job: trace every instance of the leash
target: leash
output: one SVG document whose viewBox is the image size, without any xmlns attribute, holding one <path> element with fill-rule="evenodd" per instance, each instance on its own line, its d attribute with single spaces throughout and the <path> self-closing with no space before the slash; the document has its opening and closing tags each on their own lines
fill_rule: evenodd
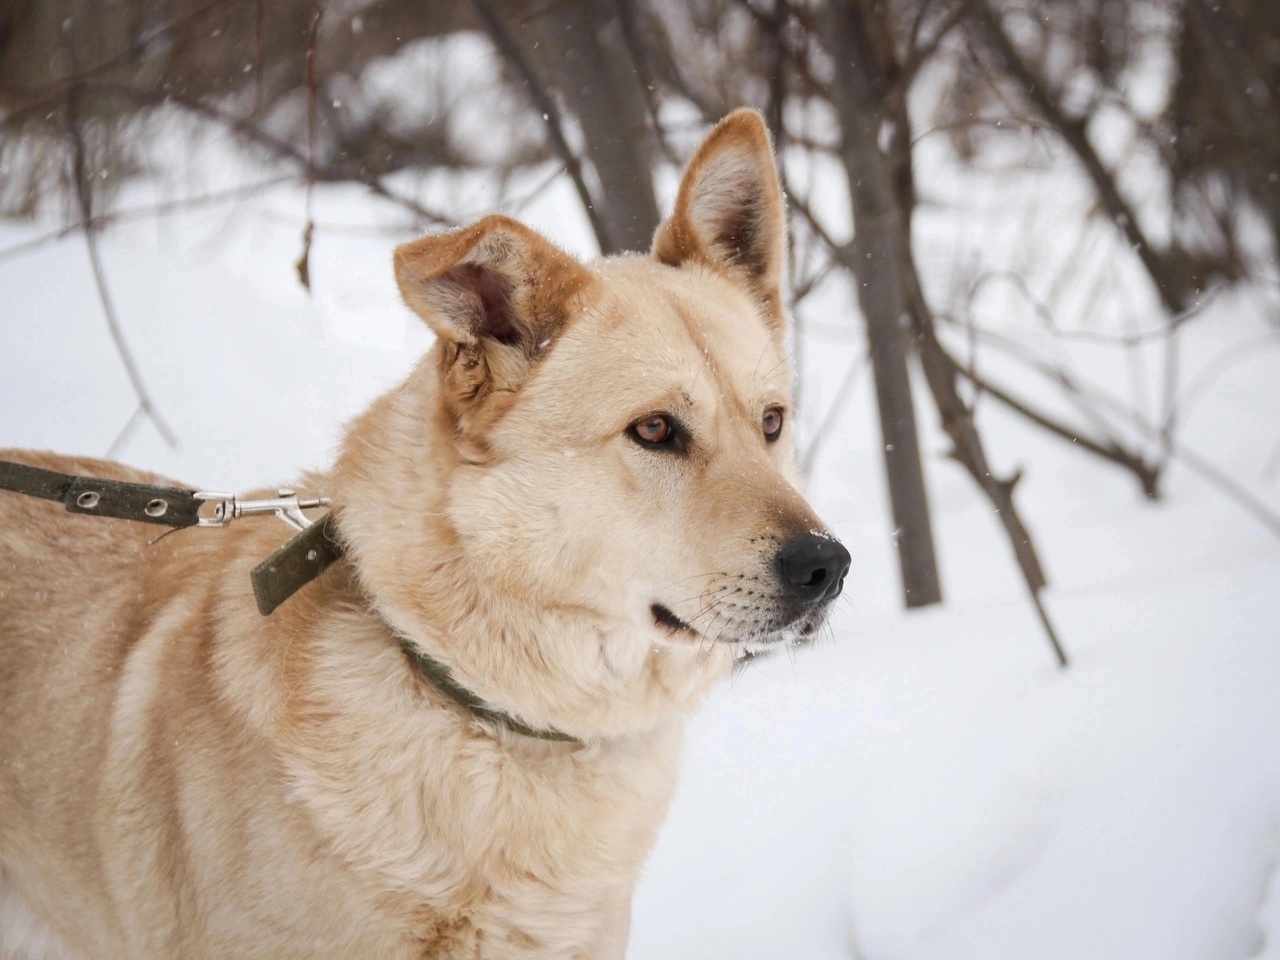
<svg viewBox="0 0 1280 960">
<path fill-rule="evenodd" d="M 62 503 L 68 512 L 162 525 L 177 529 L 192 527 L 225 527 L 239 517 L 273 514 L 299 532 L 251 571 L 250 578 L 259 612 L 266 617 L 343 555 L 332 513 L 313 523 L 302 511 L 331 505 L 328 497 L 301 499 L 291 490 L 279 490 L 276 498 L 242 499 L 230 494 L 66 474 L 17 462 L 0 460 L 0 490 Z M 471 714 L 532 738 L 562 742 L 578 742 L 576 738 L 552 728 L 536 728 L 490 705 L 456 680 L 448 667 L 393 630 L 403 653 L 419 674 Z M 213 503 L 212 515 L 200 516 L 201 507 Z"/>
<path fill-rule="evenodd" d="M 236 495 L 67 474 L 16 462 L 0 460 L 0 489 L 62 503 L 68 512 L 162 525 L 177 529 L 192 527 L 224 527 L 242 516 L 273 514 L 300 532 L 252 570 L 250 577 L 257 606 L 262 615 L 268 615 L 342 555 L 332 514 L 313 524 L 302 511 L 331 504 L 328 498 L 299 499 L 292 490 L 280 490 L 278 498 L 240 499 Z M 200 509 L 211 502 L 213 514 L 201 517 Z"/>
</svg>

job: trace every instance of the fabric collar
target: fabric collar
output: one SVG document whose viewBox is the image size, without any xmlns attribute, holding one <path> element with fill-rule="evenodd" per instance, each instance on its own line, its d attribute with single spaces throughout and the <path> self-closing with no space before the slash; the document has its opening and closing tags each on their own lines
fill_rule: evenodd
<svg viewBox="0 0 1280 960">
<path fill-rule="evenodd" d="M 541 740 L 561 742 L 579 742 L 577 738 L 550 727 L 544 728 L 533 727 L 513 715 L 491 706 L 472 691 L 458 682 L 446 665 L 428 655 L 419 646 L 393 629 L 399 646 L 415 669 L 435 687 L 473 715 L 495 723 L 521 735 Z"/>
</svg>

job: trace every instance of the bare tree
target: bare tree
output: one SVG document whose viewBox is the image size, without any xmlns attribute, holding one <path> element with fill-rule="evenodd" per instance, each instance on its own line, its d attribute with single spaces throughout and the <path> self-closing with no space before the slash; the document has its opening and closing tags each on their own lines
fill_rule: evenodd
<svg viewBox="0 0 1280 960">
<path fill-rule="evenodd" d="M 758 106 L 771 121 L 795 221 L 789 278 L 797 304 L 837 273 L 851 278 L 858 295 L 875 392 L 905 602 L 911 607 L 942 599 L 912 385 L 921 376 L 956 460 L 995 510 L 1060 662 L 1066 659 L 1041 601 L 1046 577 L 1014 495 L 1020 472 L 996 473 L 979 430 L 978 405 L 988 399 L 1098 461 L 1130 472 L 1147 498 L 1159 497 L 1163 472 L 1175 458 L 1199 471 L 1275 530 L 1280 518 L 1182 443 L 1177 432 L 1190 385 L 1181 384 L 1180 333 L 1217 289 L 1258 276 L 1260 259 L 1239 210 L 1262 217 L 1280 243 L 1280 126 L 1274 106 L 1280 99 L 1280 18 L 1268 0 L 1217 5 L 1195 0 L 907 0 L 473 0 L 423 5 L 412 0 L 122 0 L 105 24 L 89 0 L 11 0 L 0 15 L 0 210 L 21 217 L 62 202 L 67 226 L 0 254 L 12 257 L 83 228 L 93 254 L 97 230 L 165 206 L 115 210 L 112 188 L 147 173 L 152 118 L 176 116 L 229 131 L 281 172 L 255 183 L 190 198 L 190 203 L 220 203 L 272 183 L 359 183 L 418 226 L 449 220 L 450 212 L 429 208 L 398 173 L 410 170 L 511 172 L 539 168 L 545 183 L 562 171 L 573 184 L 602 252 L 646 248 L 658 223 L 654 171 L 679 162 L 693 135 L 689 107 L 706 123 L 741 103 Z M 1079 248 L 1099 235 L 1144 272 L 1157 304 L 1136 333 L 1066 330 L 1055 312 L 1054 297 L 1016 269 L 984 267 L 946 294 L 925 291 L 918 256 L 916 144 L 921 136 L 946 135 L 956 167 L 978 163 L 1009 129 L 1031 131 L 1055 162 L 1069 163 L 1093 192 L 1095 208 L 1080 212 Z M 996 282 L 1018 293 L 1051 337 L 1084 337 L 1128 351 L 1162 350 L 1161 411 L 1152 419 L 1086 383 L 1071 370 L 984 326 L 979 294 Z M 496 55 L 484 109 L 493 143 L 455 135 L 444 44 L 486 35 Z M 792 173 L 793 158 L 834 160 L 844 175 L 855 231 L 848 243 L 834 237 Z M 1127 149 L 1155 157 L 1170 186 L 1164 207 L 1134 193 L 1121 176 L 1126 154 L 1105 146 L 1090 129 L 1102 109 L 1124 112 L 1131 131 Z M 1144 116 L 1129 98 L 1125 76 L 1153 43 L 1174 54 L 1179 72 L 1161 116 Z M 1011 358 L 1064 399 L 1067 412 L 1003 382 L 978 362 L 979 349 Z M 422 68 L 435 82 L 391 94 L 367 80 L 388 59 Z M 1083 276 L 1086 257 L 1068 259 L 1052 287 L 1104 289 Z M 159 420 L 139 375 L 133 377 L 141 414 Z M 313 223 L 308 213 L 299 272 L 305 283 Z M 921 112 L 919 92 L 940 90 L 931 116 Z M 111 323 L 109 283 L 99 269 L 97 281 Z"/>
<path fill-rule="evenodd" d="M 840 122 L 840 155 L 851 198 L 855 231 L 851 244 L 838 250 L 841 261 L 859 279 L 856 288 L 866 323 L 904 598 L 908 608 L 933 604 L 942 600 L 907 361 L 910 312 L 907 296 L 914 267 L 910 244 L 910 192 L 901 179 L 903 143 L 909 142 L 905 110 L 895 84 L 896 59 L 882 9 L 861 2 L 831 3 L 825 23 L 835 69 L 830 96 Z"/>
</svg>

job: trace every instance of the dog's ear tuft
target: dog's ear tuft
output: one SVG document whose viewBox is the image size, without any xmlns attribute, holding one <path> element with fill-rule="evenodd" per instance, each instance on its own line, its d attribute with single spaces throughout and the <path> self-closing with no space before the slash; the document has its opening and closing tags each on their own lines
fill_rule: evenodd
<svg viewBox="0 0 1280 960">
<path fill-rule="evenodd" d="M 515 318 L 512 290 L 500 275 L 479 265 L 467 263 L 449 270 L 438 280 L 439 284 L 453 287 L 457 298 L 464 300 L 469 298 L 478 303 L 478 309 L 473 314 L 467 328 L 477 336 L 491 339 L 503 344 L 518 345 L 521 340 L 522 331 Z"/>
<path fill-rule="evenodd" d="M 682 178 L 673 215 L 656 232 L 652 255 L 659 261 L 677 267 L 693 261 L 714 267 L 747 285 L 765 306 L 768 318 L 780 326 L 785 320 L 781 305 L 781 287 L 785 258 L 786 231 L 783 201 L 768 131 L 761 116 L 755 110 L 741 109 L 730 114 L 715 127 L 690 161 Z"/>
<path fill-rule="evenodd" d="M 494 215 L 462 229 L 406 243 L 395 250 L 395 274 L 404 302 L 428 322 L 439 338 L 455 345 L 484 348 L 488 345 L 517 348 L 531 361 L 554 339 L 567 320 L 571 301 L 590 281 L 590 273 L 583 265 L 530 229 L 510 218 Z"/>
</svg>

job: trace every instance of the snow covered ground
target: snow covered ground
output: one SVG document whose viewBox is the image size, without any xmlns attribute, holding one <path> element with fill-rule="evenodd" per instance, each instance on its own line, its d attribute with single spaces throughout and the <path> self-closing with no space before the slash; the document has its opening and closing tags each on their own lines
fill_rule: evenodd
<svg viewBox="0 0 1280 960">
<path fill-rule="evenodd" d="M 980 419 L 998 469 L 1026 468 L 1019 495 L 1053 585 L 1046 598 L 1074 662 L 1066 673 L 1056 670 L 991 510 L 951 462 L 926 397 L 919 405 L 948 604 L 912 615 L 900 611 L 869 384 L 864 376 L 844 407 L 810 477 L 810 497 L 853 553 L 853 567 L 832 630 L 812 648 L 758 662 L 717 691 L 692 722 L 677 799 L 635 901 L 632 960 L 728 957 L 815 960 L 1052 960 L 1243 960 L 1280 954 L 1280 539 L 1189 471 L 1173 468 L 1160 504 L 1142 501 L 1133 481 L 984 404 Z M 429 342 L 421 323 L 396 302 L 389 265 L 395 215 L 352 189 L 319 192 L 311 296 L 298 286 L 292 264 L 300 250 L 302 195 L 280 187 L 234 205 L 128 224 L 103 238 L 107 275 L 126 335 L 159 407 L 182 441 L 175 452 L 147 424 L 124 446 L 119 458 L 209 488 L 243 489 L 287 479 L 330 458 L 342 422 L 403 374 Z M 127 379 L 108 338 L 81 238 L 73 236 L 21 256 L 0 257 L 0 443 L 102 456 L 135 408 Z M 1255 296 L 1223 296 L 1185 333 L 1185 382 L 1237 343 L 1257 343 L 1188 410 L 1182 437 L 1279 511 L 1280 484 L 1268 462 L 1280 437 L 1280 355 Z M 805 306 L 803 426 L 812 431 L 860 348 L 850 290 L 834 283 Z M 558 184 L 521 214 L 574 252 L 592 253 L 571 191 Z M 993 257 L 999 230 L 968 237 L 922 215 L 924 254 L 975 242 Z M 486 189 L 426 183 L 427 199 L 463 216 L 486 211 Z M 1082 372 L 1119 384 L 1111 355 L 1080 349 Z M 0 226 L 0 252 L 58 225 Z M 204 189 L 253 173 L 213 164 L 196 178 Z M 1047 182 L 1019 184 L 1019 204 L 1052 205 Z M 997 307 L 993 322 L 1011 329 L 1023 322 L 1014 307 Z"/>
</svg>

